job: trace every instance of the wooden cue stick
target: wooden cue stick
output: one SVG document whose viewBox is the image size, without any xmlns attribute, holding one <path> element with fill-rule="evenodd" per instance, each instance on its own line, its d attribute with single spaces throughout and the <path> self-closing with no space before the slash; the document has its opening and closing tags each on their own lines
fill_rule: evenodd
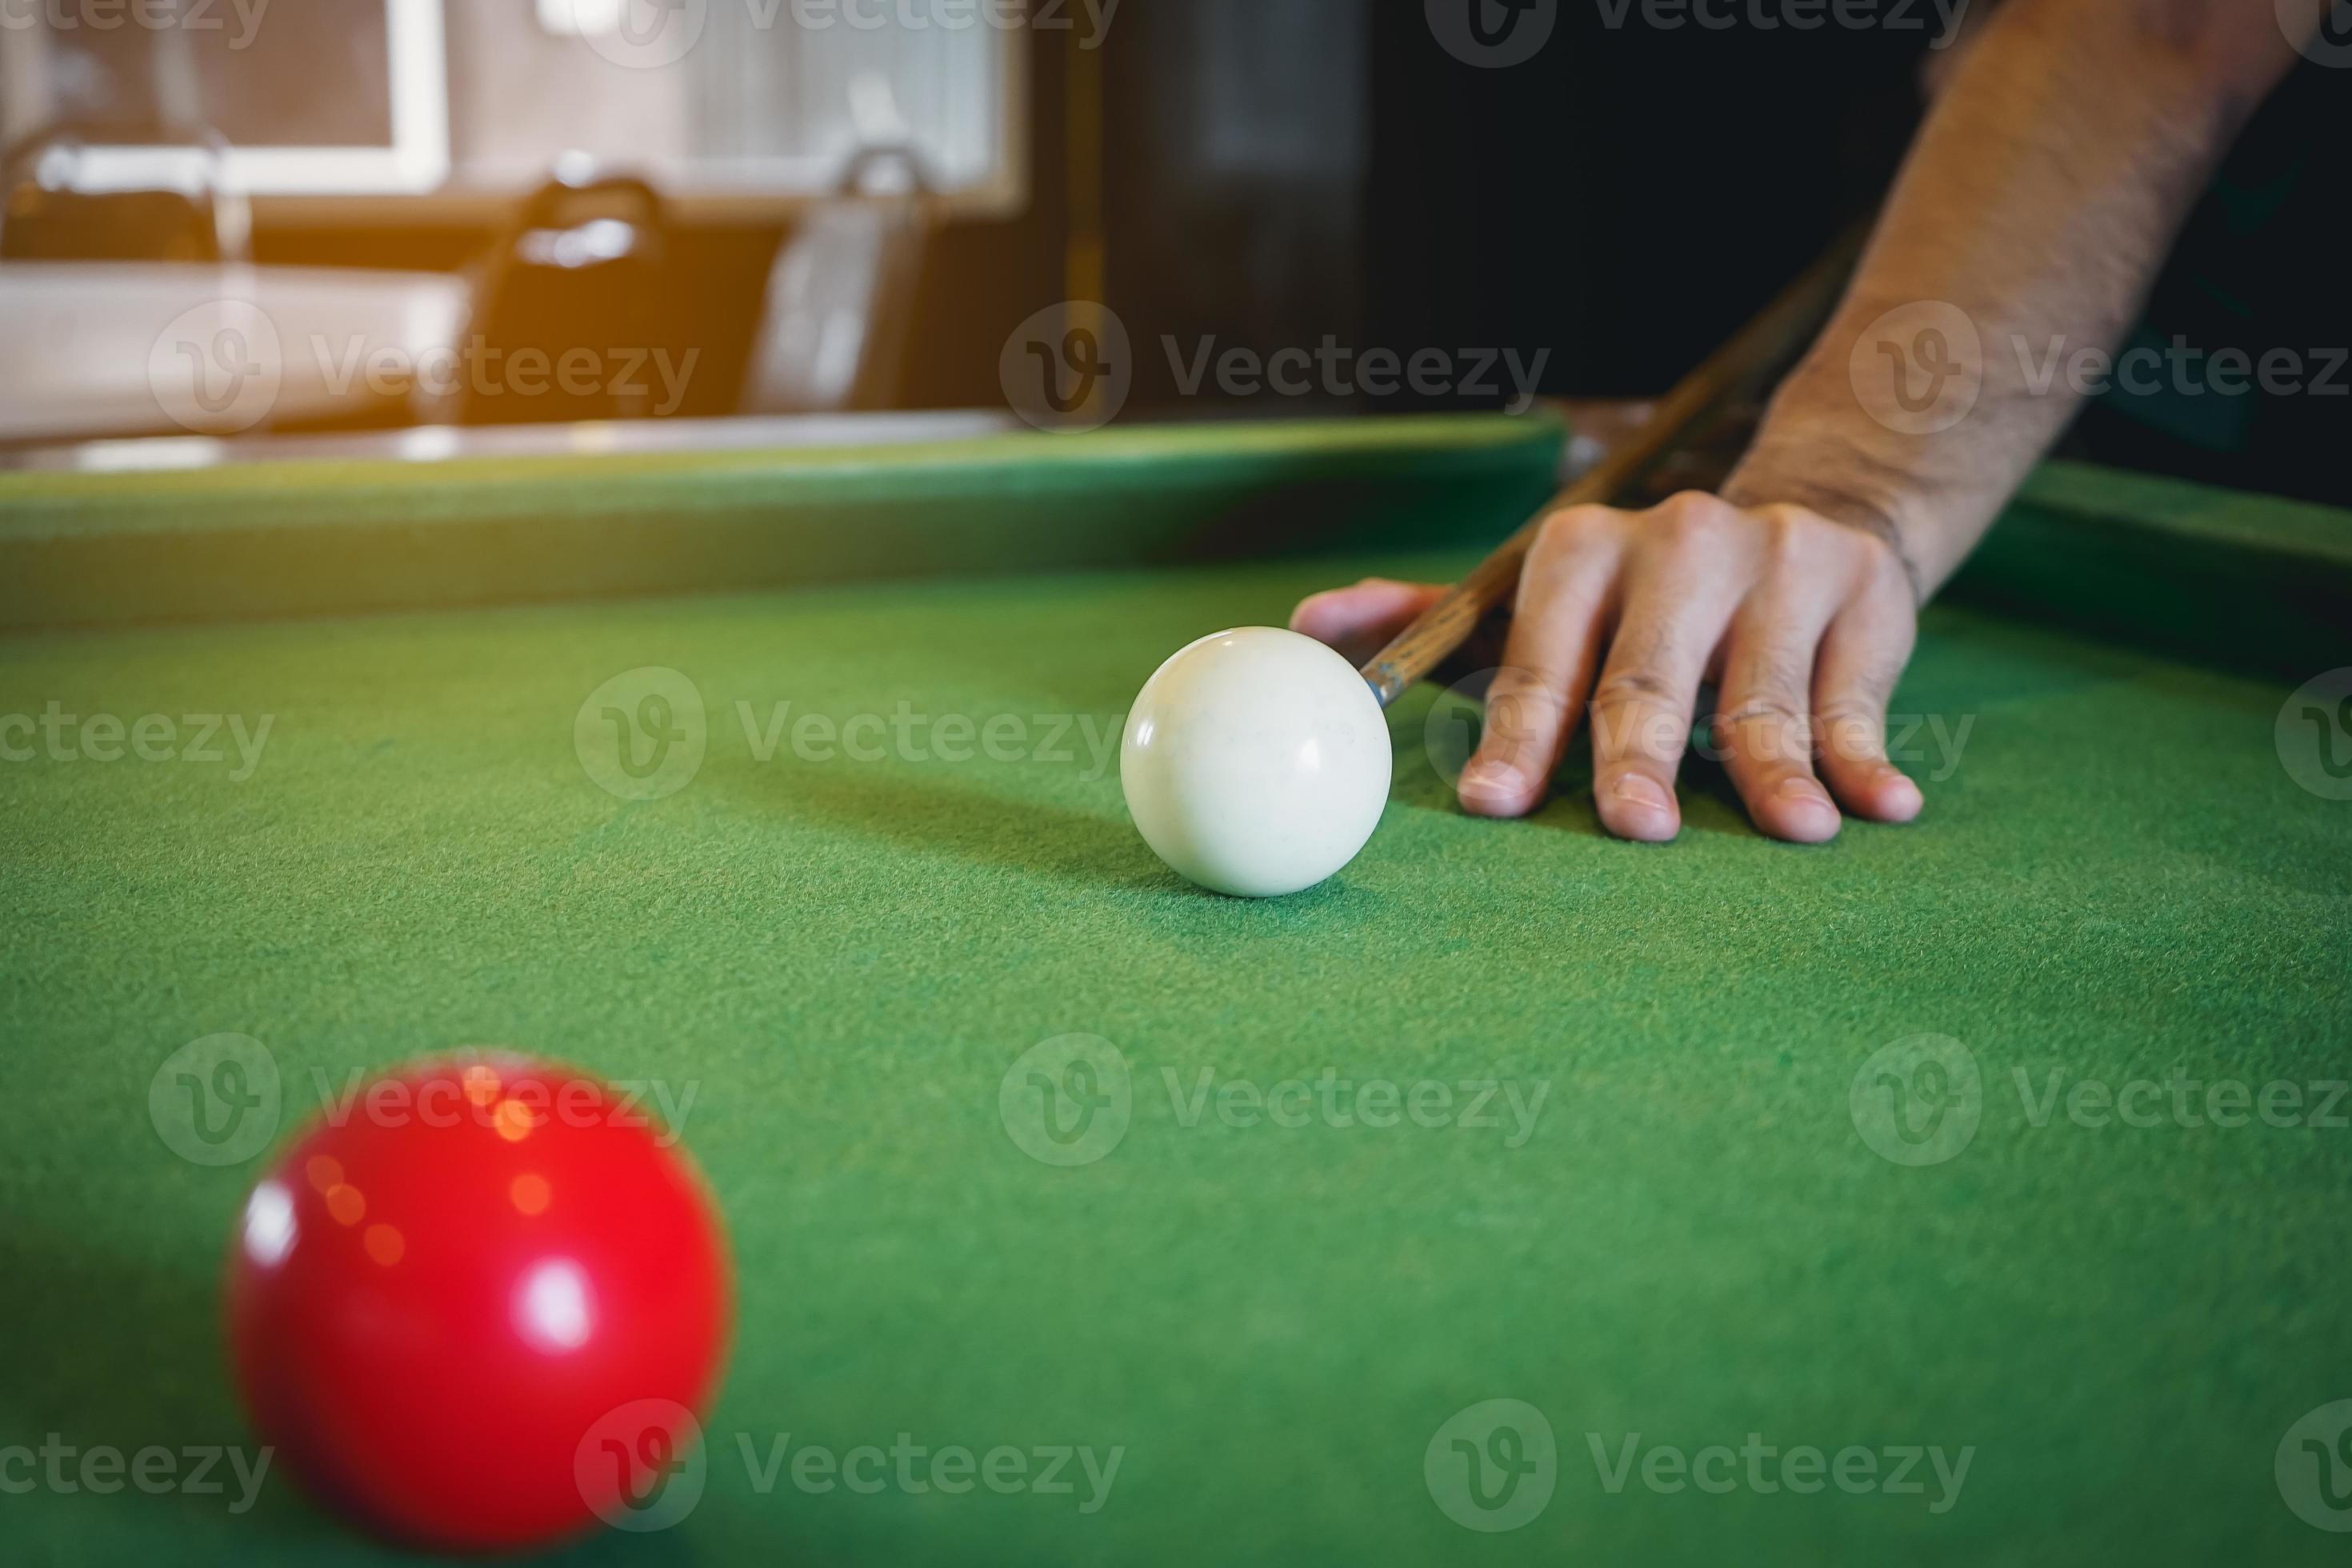
<svg viewBox="0 0 2352 1568">
<path fill-rule="evenodd" d="M 1855 262 L 1866 230 L 1859 225 L 1844 233 L 1785 290 L 1668 393 L 1642 426 L 1566 489 L 1365 665 L 1360 672 L 1384 709 L 1459 648 L 1486 615 L 1516 590 L 1526 557 L 1545 521 L 1553 512 L 1568 506 L 1607 503 L 1620 495 L 1678 445 L 1697 423 L 1786 355 L 1824 318 Z"/>
</svg>

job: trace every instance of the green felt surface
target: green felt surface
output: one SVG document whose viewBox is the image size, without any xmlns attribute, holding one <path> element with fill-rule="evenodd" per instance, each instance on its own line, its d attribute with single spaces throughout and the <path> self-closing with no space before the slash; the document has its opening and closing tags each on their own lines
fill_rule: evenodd
<svg viewBox="0 0 2352 1568">
<path fill-rule="evenodd" d="M 1803 850 L 1760 840 L 1703 765 L 1677 845 L 1636 848 L 1599 837 L 1575 770 L 1536 821 L 1498 825 L 1459 816 L 1429 760 L 1430 693 L 1399 709 L 1395 795 L 1381 834 L 1338 882 L 1260 905 L 1200 895 L 1160 868 L 1125 825 L 1114 768 L 1037 755 L 1053 715 L 1104 733 L 1160 657 L 1220 624 L 1278 620 L 1297 595 L 1344 573 L 1458 570 L 1456 555 L 855 587 L 722 598 L 13 638 L 0 643 L 0 712 L 274 715 L 259 764 L 30 760 L 0 765 L 0 1023 L 11 1101 L 0 1128 L 0 1440 L 121 1446 L 246 1441 L 215 1352 L 216 1267 L 250 1167 L 201 1168 L 172 1154 L 149 1120 L 149 1079 L 186 1041 L 234 1030 L 274 1053 L 292 1117 L 350 1068 L 471 1042 L 503 1041 L 696 1095 L 684 1131 L 725 1205 L 740 1266 L 740 1331 L 701 1505 L 673 1532 L 588 1542 L 580 1561 L 1103 1563 L 2337 1562 L 2345 1544 L 2290 1511 L 2273 1459 L 2294 1422 L 2351 1391 L 2348 1105 L 2320 1127 L 2039 1124 L 2013 1084 L 2339 1081 L 2352 1038 L 2352 805 L 2308 794 L 2283 768 L 2273 727 L 2290 688 L 1953 607 L 1932 611 L 1898 708 L 1969 730 L 1956 766 L 1926 749 L 1927 819 Z M 245 1516 L 218 1498 L 0 1493 L 0 1531 L 16 1561 L 309 1562 L 376 1555 L 272 1477 Z M 1107 1504 L 1072 1494 L 756 1489 L 738 1443 L 887 1447 L 903 1432 L 920 1447 L 1122 1448 Z M 1640 1445 L 1974 1449 L 1953 1506 L 1923 1461 L 1924 1494 L 1608 1489 L 1591 1456 Z M 1163 1074 L 1271 1086 L 1329 1070 L 1347 1079 L 1546 1086 L 1535 1129 L 1248 1125 L 1171 1103 Z M 1423 1480 L 1424 1449 L 1457 1410 L 1496 1397 L 1538 1406 L 1558 1436 L 1557 1489 L 1532 1523 L 1490 1536 L 1452 1523 Z M 599 683 L 645 665 L 683 671 L 709 708 L 707 757 L 678 794 L 625 803 L 583 771 L 574 718 Z M 1054 1169 L 1024 1154 L 1000 1117 L 1000 1085 L 1033 1045 L 1076 1031 L 1113 1041 L 1130 1068 L 1131 1124 L 1099 1161 Z M 1981 1125 L 1956 1158 L 1915 1169 L 1872 1152 L 1848 1095 L 1874 1052 L 1923 1032 L 1960 1040 L 1982 1068 Z M 999 759 L 755 760 L 735 707 L 1024 721 Z"/>
</svg>

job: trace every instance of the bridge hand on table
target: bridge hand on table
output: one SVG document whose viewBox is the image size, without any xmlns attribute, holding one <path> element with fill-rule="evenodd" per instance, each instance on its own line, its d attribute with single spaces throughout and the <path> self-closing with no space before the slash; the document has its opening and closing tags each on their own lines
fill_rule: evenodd
<svg viewBox="0 0 2352 1568">
<path fill-rule="evenodd" d="M 1715 731 L 1731 777 L 1758 827 L 1779 839 L 1814 844 L 1835 837 L 1844 811 L 1875 822 L 1907 823 L 1922 811 L 1922 794 L 1885 756 L 1886 706 L 1915 645 L 1915 592 L 1898 551 L 1874 534 L 1792 505 L 1738 507 L 1710 495 L 1685 491 L 1644 512 L 1594 506 L 1564 509 L 1549 517 L 1526 563 L 1502 661 L 1488 695 L 1486 732 L 1457 788 L 1464 808 L 1477 815 L 1516 818 L 1538 808 L 1589 700 L 1597 813 L 1607 830 L 1629 840 L 1670 841 L 1681 827 L 1674 781 L 1691 734 L 1703 682 L 1718 687 Z M 1293 613 L 1292 626 L 1360 660 L 1369 658 L 1444 591 L 1441 587 L 1374 579 L 1309 596 Z"/>
</svg>

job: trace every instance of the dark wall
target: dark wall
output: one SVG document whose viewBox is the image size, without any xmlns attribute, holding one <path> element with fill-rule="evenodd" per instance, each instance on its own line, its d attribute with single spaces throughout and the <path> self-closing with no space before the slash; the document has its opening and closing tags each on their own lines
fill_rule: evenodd
<svg viewBox="0 0 2352 1568">
<path fill-rule="evenodd" d="M 1370 40 L 1376 9 L 1359 0 L 1165 0 L 1141 5 L 1123 8 L 1107 70 L 1107 216 L 1112 299 L 1139 348 L 1134 404 L 1146 409 L 1169 407 L 1181 390 L 1167 343 L 1190 364 L 1204 348 L 1246 347 L 1263 353 L 1318 343 L 1327 334 L 1354 344 L 1361 333 L 1363 205 L 1370 133 Z"/>
<path fill-rule="evenodd" d="M 2120 385 L 2092 405 L 2068 437 L 2067 453 L 2123 467 L 2159 469 L 2211 483 L 2352 504 L 2352 475 L 2340 458 L 2352 426 L 2352 289 L 2346 287 L 2342 260 L 2352 232 L 2352 171 L 2340 151 L 2352 126 L 2352 73 L 2311 62 L 2298 67 L 2252 118 L 2190 216 L 2154 289 L 2131 344 L 2170 353 L 2178 338 L 2195 347 L 2185 385 L 2168 370 L 2149 393 Z M 2285 353 L 2295 393 L 2222 395 L 2209 389 L 2206 355 L 2234 349 L 2257 364 L 2268 354 Z"/>
<path fill-rule="evenodd" d="M 1706 354 L 1884 188 L 1917 121 L 1916 73 L 1927 38 L 1915 33 L 1643 27 L 1633 17 L 1612 29 L 1599 4 L 1564 0 L 1554 36 L 1533 60 L 1499 70 L 1466 66 L 1438 47 L 1419 4 L 1377 6 L 1372 55 L 1374 120 L 1365 269 L 1373 335 L 1397 344 L 1552 347 L 1546 391 L 1602 395 L 1655 393 Z"/>
</svg>

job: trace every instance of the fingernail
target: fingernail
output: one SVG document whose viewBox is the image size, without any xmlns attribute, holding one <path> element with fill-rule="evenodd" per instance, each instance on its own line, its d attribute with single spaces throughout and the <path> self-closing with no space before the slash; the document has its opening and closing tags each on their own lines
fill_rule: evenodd
<svg viewBox="0 0 2352 1568">
<path fill-rule="evenodd" d="M 1509 763 L 1496 760 L 1475 762 L 1462 774 L 1461 788 L 1464 792 L 1491 796 L 1506 796 L 1523 791 L 1524 781 L 1518 770 Z"/>
<path fill-rule="evenodd" d="M 1778 798 L 1790 805 L 1801 805 L 1826 809 L 1833 809 L 1827 795 L 1817 784 L 1806 778 L 1792 776 L 1783 780 L 1774 792 Z"/>
<path fill-rule="evenodd" d="M 1892 805 L 1915 814 L 1924 808 L 1924 795 L 1916 784 L 1898 770 L 1888 768 L 1882 773 L 1882 784 L 1888 795 Z"/>
<path fill-rule="evenodd" d="M 1619 776 L 1611 786 L 1612 796 L 1623 803 L 1656 812 L 1670 811 L 1671 805 L 1663 788 L 1652 778 L 1639 773 L 1628 773 Z"/>
</svg>

